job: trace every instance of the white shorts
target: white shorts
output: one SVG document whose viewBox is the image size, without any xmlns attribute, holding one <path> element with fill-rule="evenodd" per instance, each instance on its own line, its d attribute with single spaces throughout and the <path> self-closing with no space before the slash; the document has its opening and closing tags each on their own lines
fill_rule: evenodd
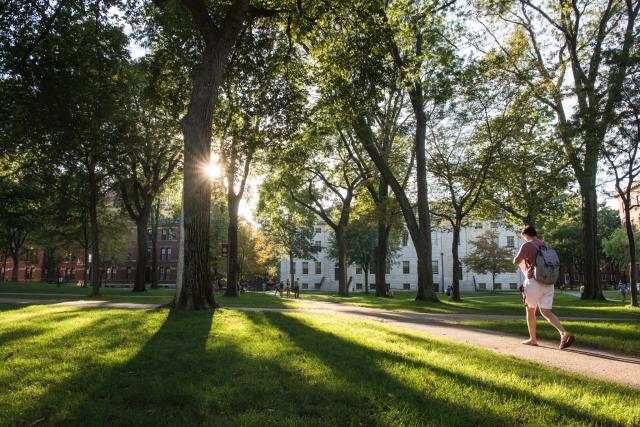
<svg viewBox="0 0 640 427">
<path fill-rule="evenodd" d="M 546 309 L 552 309 L 554 293 L 554 285 L 542 285 L 532 278 L 525 279 L 524 285 L 525 301 L 527 306 L 532 307 L 538 307 Z"/>
</svg>

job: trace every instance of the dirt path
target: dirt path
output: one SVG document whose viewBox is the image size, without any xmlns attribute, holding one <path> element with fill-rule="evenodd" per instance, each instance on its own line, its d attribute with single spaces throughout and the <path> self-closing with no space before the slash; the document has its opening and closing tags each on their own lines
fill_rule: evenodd
<svg viewBox="0 0 640 427">
<path fill-rule="evenodd" d="M 458 314 L 438 314 L 398 311 L 393 311 L 305 300 L 305 307 L 292 309 L 276 308 L 226 307 L 230 310 L 294 313 L 308 313 L 330 315 L 347 315 L 382 323 L 389 326 L 426 334 L 435 337 L 449 339 L 538 363 L 600 379 L 616 382 L 640 389 L 640 357 L 583 347 L 578 344 L 568 349 L 561 351 L 557 349 L 558 343 L 540 340 L 538 348 L 520 344 L 521 338 L 502 333 L 476 329 L 460 324 L 466 320 L 499 320 L 522 319 L 522 316 Z M 104 301 L 78 301 L 36 300 L 9 298 L 0 298 L 0 303 L 21 304 L 40 304 L 64 306 L 106 308 L 151 309 L 160 308 L 159 304 L 116 303 Z M 626 319 L 564 317 L 568 320 L 602 321 L 621 320 L 630 321 Z"/>
</svg>

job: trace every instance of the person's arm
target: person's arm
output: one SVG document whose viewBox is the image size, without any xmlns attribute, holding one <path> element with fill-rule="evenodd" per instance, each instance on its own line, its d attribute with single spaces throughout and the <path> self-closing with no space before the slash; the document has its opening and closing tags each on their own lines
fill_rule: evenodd
<svg viewBox="0 0 640 427">
<path fill-rule="evenodd" d="M 513 260 L 513 264 L 518 266 L 525 258 L 524 250 L 523 250 L 526 244 L 525 242 L 519 249 L 519 251 Z"/>
</svg>

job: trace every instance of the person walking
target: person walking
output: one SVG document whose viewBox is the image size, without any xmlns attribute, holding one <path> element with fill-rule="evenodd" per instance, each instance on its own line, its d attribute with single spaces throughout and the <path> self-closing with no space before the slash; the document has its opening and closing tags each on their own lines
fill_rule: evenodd
<svg viewBox="0 0 640 427">
<path fill-rule="evenodd" d="M 626 283 L 622 281 L 620 281 L 618 288 L 620 293 L 621 293 L 623 303 L 626 303 L 626 299 L 627 287 Z"/>
<path fill-rule="evenodd" d="M 527 324 L 530 338 L 521 343 L 525 345 L 537 346 L 537 339 L 536 332 L 537 325 L 536 312 L 538 308 L 543 317 L 553 325 L 560 334 L 560 340 L 559 349 L 564 349 L 572 345 L 575 340 L 574 336 L 566 331 L 556 315 L 551 311 L 553 302 L 554 292 L 554 285 L 539 283 L 534 277 L 534 269 L 536 265 L 536 259 L 540 248 L 548 248 L 544 241 L 538 239 L 536 229 L 532 226 L 527 226 L 522 229 L 521 234 L 525 241 L 520 248 L 518 254 L 513 258 L 513 263 L 521 268 L 526 278 L 523 285 L 523 290 L 525 302 Z"/>
<path fill-rule="evenodd" d="M 294 296 L 295 298 L 299 298 L 300 294 L 300 289 L 299 278 L 296 278 L 296 280 L 294 286 Z"/>
</svg>

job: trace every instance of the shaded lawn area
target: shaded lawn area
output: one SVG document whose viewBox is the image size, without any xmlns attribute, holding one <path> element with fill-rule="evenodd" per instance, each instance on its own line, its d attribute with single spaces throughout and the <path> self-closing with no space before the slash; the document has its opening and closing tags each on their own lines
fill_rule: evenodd
<svg viewBox="0 0 640 427">
<path fill-rule="evenodd" d="M 131 288 L 101 288 L 101 296 L 95 297 L 88 297 L 90 289 L 64 283 L 59 289 L 55 284 L 37 283 L 0 283 L 0 297 L 51 300 L 96 300 L 114 302 L 149 303 L 154 304 L 167 304 L 173 299 L 174 289 L 149 289 L 145 292 L 139 293 L 133 293 Z M 221 293 L 216 292 L 215 296 L 217 303 L 224 307 L 238 307 L 293 308 L 299 307 L 304 304 L 292 298 L 275 298 L 260 292 L 245 292 L 237 298 L 226 297 Z"/>
<path fill-rule="evenodd" d="M 561 320 L 565 328 L 576 336 L 577 344 L 589 347 L 632 353 L 640 357 L 640 321 L 629 320 L 628 322 L 599 322 L 565 321 Z M 509 321 L 465 321 L 464 324 L 483 329 L 493 330 L 521 336 L 525 339 L 528 335 L 526 320 L 511 320 Z M 559 340 L 559 334 L 549 323 L 544 320 L 537 323 L 537 336 L 542 339 Z"/>
<path fill-rule="evenodd" d="M 415 292 L 396 292 L 393 298 L 378 298 L 371 294 L 354 294 L 348 297 L 342 297 L 335 294 L 302 294 L 303 298 L 320 301 L 393 310 L 403 310 L 434 313 L 500 314 L 505 315 L 524 315 L 524 310 L 519 293 L 471 293 L 462 295 L 463 301 L 459 302 L 453 302 L 444 294 L 439 293 L 440 302 L 436 303 L 420 301 L 415 301 Z M 604 301 L 584 301 L 574 296 L 562 294 L 557 290 L 554 300 L 553 311 L 560 316 L 626 318 L 640 320 L 640 310 L 620 302 Z"/>
<path fill-rule="evenodd" d="M 463 345 L 391 329 L 376 322 L 357 320 L 348 317 L 293 313 L 246 313 L 224 310 L 212 313 L 169 314 L 168 310 L 137 311 L 41 306 L 20 307 L 0 305 L 0 414 L 0 425 L 30 424 L 37 421 L 57 425 L 237 425 L 250 426 L 405 425 L 593 425 L 628 426 L 640 424 L 640 407 L 628 403 L 640 400 L 640 391 L 542 366 Z"/>
</svg>

